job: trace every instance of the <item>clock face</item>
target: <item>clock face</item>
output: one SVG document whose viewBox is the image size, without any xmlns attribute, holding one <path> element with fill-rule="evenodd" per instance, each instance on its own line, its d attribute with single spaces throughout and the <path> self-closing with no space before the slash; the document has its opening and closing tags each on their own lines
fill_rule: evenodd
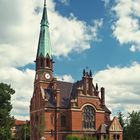
<svg viewBox="0 0 140 140">
<path fill-rule="evenodd" d="M 46 73 L 45 76 L 46 79 L 50 79 L 50 74 L 48 73 Z"/>
</svg>

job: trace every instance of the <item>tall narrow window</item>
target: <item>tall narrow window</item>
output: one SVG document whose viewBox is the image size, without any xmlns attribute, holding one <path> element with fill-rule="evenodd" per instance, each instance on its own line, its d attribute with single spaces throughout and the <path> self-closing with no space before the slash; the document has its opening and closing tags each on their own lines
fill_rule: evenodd
<svg viewBox="0 0 140 140">
<path fill-rule="evenodd" d="M 50 116 L 51 123 L 53 126 L 54 122 L 54 115 L 52 113 Z"/>
<path fill-rule="evenodd" d="M 47 57 L 46 62 L 46 66 L 49 67 L 50 67 L 49 59 Z"/>
<path fill-rule="evenodd" d="M 94 108 L 88 105 L 86 106 L 85 106 L 82 113 L 83 113 L 83 121 L 82 119 L 83 123 L 82 121 L 83 125 L 83 128 L 86 129 L 94 129 L 95 127 L 95 113 Z"/>
<path fill-rule="evenodd" d="M 43 67 L 43 58 L 41 58 L 40 61 L 40 67 Z"/>
<path fill-rule="evenodd" d="M 66 117 L 67 116 L 63 115 L 61 117 L 61 127 L 66 127 Z"/>
<path fill-rule="evenodd" d="M 114 134 L 113 136 L 113 140 L 119 140 L 120 139 L 120 135 Z"/>
</svg>

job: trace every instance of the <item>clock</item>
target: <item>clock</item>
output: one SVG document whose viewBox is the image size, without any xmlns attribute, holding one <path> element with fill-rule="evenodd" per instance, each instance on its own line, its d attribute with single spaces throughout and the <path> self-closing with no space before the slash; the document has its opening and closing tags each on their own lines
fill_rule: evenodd
<svg viewBox="0 0 140 140">
<path fill-rule="evenodd" d="M 48 73 L 46 73 L 45 76 L 46 79 L 50 79 L 50 74 Z"/>
</svg>

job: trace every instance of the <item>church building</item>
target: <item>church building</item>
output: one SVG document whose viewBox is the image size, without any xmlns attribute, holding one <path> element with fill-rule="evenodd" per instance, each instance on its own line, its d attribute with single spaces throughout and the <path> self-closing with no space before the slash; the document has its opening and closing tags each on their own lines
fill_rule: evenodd
<svg viewBox="0 0 140 140">
<path fill-rule="evenodd" d="M 91 71 L 83 70 L 81 80 L 73 83 L 68 82 L 60 81 L 55 78 L 53 74 L 53 67 L 54 61 L 53 61 L 49 30 L 49 25 L 48 21 L 47 12 L 46 1 L 44 2 L 43 15 L 41 21 L 41 25 L 37 53 L 35 62 L 36 66 L 36 71 L 34 83 L 34 88 L 33 95 L 30 102 L 30 110 L 31 140 L 65 140 L 68 135 L 76 136 L 81 138 L 85 136 L 95 137 L 99 140 L 122 140 L 122 128 L 116 116 L 112 121 L 110 118 L 111 111 L 107 107 L 105 103 L 105 88 L 102 87 L 101 89 L 98 88 L 98 84 L 94 84 L 93 80 L 93 76 Z"/>
</svg>

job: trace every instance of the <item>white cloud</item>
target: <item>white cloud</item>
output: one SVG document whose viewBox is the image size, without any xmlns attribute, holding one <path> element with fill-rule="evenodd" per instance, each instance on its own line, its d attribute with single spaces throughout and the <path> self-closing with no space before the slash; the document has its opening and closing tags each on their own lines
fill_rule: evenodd
<svg viewBox="0 0 140 140">
<path fill-rule="evenodd" d="M 28 119 L 29 107 L 29 102 L 33 92 L 33 87 L 34 71 L 29 69 L 21 70 L 17 69 L 17 67 L 21 67 L 31 63 L 35 60 L 39 35 L 40 26 L 40 22 L 42 15 L 42 10 L 43 2 L 38 0 L 26 0 L 22 1 L 16 0 L 11 1 L 7 0 L 0 0 L 0 32 L 1 30 L 0 37 L 0 67 L 1 65 L 0 74 L 0 81 L 2 82 L 9 83 L 16 90 L 16 94 L 12 97 L 13 108 L 12 113 L 19 119 Z M 97 41 L 98 39 L 98 30 L 102 25 L 102 20 L 93 21 L 93 25 L 89 25 L 86 23 L 75 18 L 75 16 L 71 16 L 68 18 L 61 15 L 55 8 L 55 4 L 53 0 L 48 0 L 47 3 L 49 22 L 50 20 L 50 29 L 53 51 L 55 56 L 68 56 L 72 52 L 81 52 L 85 50 L 90 48 L 90 40 Z M 64 80 L 71 82 L 75 80 L 69 75 L 62 76 Z"/>
<path fill-rule="evenodd" d="M 58 80 L 63 81 L 69 82 L 73 83 L 74 81 L 73 77 L 70 75 L 65 75 L 67 74 L 60 76 L 56 76 Z"/>
<path fill-rule="evenodd" d="M 107 69 L 100 71 L 96 73 L 94 78 L 97 83 L 102 86 L 105 87 L 106 91 L 106 98 L 107 104 L 114 112 L 124 111 L 124 113 L 130 112 L 133 110 L 139 110 L 140 106 L 139 100 L 140 98 L 140 90 L 139 86 L 140 80 L 140 73 L 139 75 L 140 68 L 140 64 L 136 63 L 133 63 L 131 66 L 127 67 L 108 67 Z"/>
<path fill-rule="evenodd" d="M 118 0 L 115 5 L 112 9 L 114 11 L 116 19 L 115 20 L 112 27 L 113 32 L 113 36 L 118 40 L 120 44 L 127 44 L 131 46 L 130 51 L 140 51 L 140 42 L 139 38 L 140 34 L 140 22 L 139 24 L 140 16 L 140 11 L 139 6 L 140 8 L 140 4 L 139 0 Z M 131 47 L 132 46 L 134 47 Z"/>
<path fill-rule="evenodd" d="M 15 88 L 15 93 L 12 97 L 12 106 L 13 104 L 12 115 L 16 116 L 15 117 L 15 118 L 20 119 L 29 120 L 29 110 L 30 100 L 33 93 L 33 89 L 34 79 L 35 72 L 34 70 L 26 69 L 25 71 L 19 70 L 15 68 L 11 67 L 0 68 L 0 81 L 6 83 L 10 84 L 11 85 L 14 90 Z M 66 74 L 62 76 L 57 76 L 58 80 L 62 81 L 73 82 L 74 82 L 74 80 L 71 75 L 66 75 Z"/>
<path fill-rule="evenodd" d="M 12 102 L 13 106 L 12 113 L 15 117 L 18 116 L 18 119 L 22 119 L 24 116 L 24 119 L 29 119 L 29 106 L 31 97 L 33 93 L 33 81 L 35 73 L 33 70 L 27 69 L 24 71 L 22 71 L 12 67 L 5 67 L 0 69 L 0 81 L 6 83 L 7 83 L 11 85 L 14 90 L 15 88 L 15 93 L 12 97 Z"/>
<path fill-rule="evenodd" d="M 61 3 L 68 6 L 70 4 L 70 0 L 59 0 Z"/>
<path fill-rule="evenodd" d="M 102 0 L 104 3 L 104 7 L 107 7 L 109 5 L 110 1 L 111 0 Z"/>
<path fill-rule="evenodd" d="M 36 9 L 41 9 L 43 5 L 42 1 L 34 0 L 30 1 L 26 0 L 19 2 L 18 0 L 14 0 L 10 2 L 7 0 L 4 1 L 0 0 L 0 32 L 1 30 L 0 39 L 0 59 L 3 59 L 3 62 L 0 62 L 0 64 L 10 66 L 8 65 L 17 66 L 23 66 L 34 61 L 36 55 L 38 40 L 40 25 L 40 21 L 43 13 Z M 50 29 L 53 51 L 55 56 L 68 56 L 72 52 L 81 52 L 85 50 L 90 48 L 90 40 L 96 41 L 98 36 L 98 30 L 102 25 L 102 20 L 98 20 L 97 24 L 89 25 L 86 23 L 77 19 L 73 16 L 68 17 L 63 17 L 59 12 L 55 10 L 55 3 L 51 0 L 49 0 L 47 4 L 48 10 L 48 15 L 50 23 Z M 22 54 L 26 54 L 26 58 L 24 55 Z M 11 58 L 10 60 L 9 62 L 9 58 Z M 7 12 L 2 12 L 5 11 Z"/>
</svg>

